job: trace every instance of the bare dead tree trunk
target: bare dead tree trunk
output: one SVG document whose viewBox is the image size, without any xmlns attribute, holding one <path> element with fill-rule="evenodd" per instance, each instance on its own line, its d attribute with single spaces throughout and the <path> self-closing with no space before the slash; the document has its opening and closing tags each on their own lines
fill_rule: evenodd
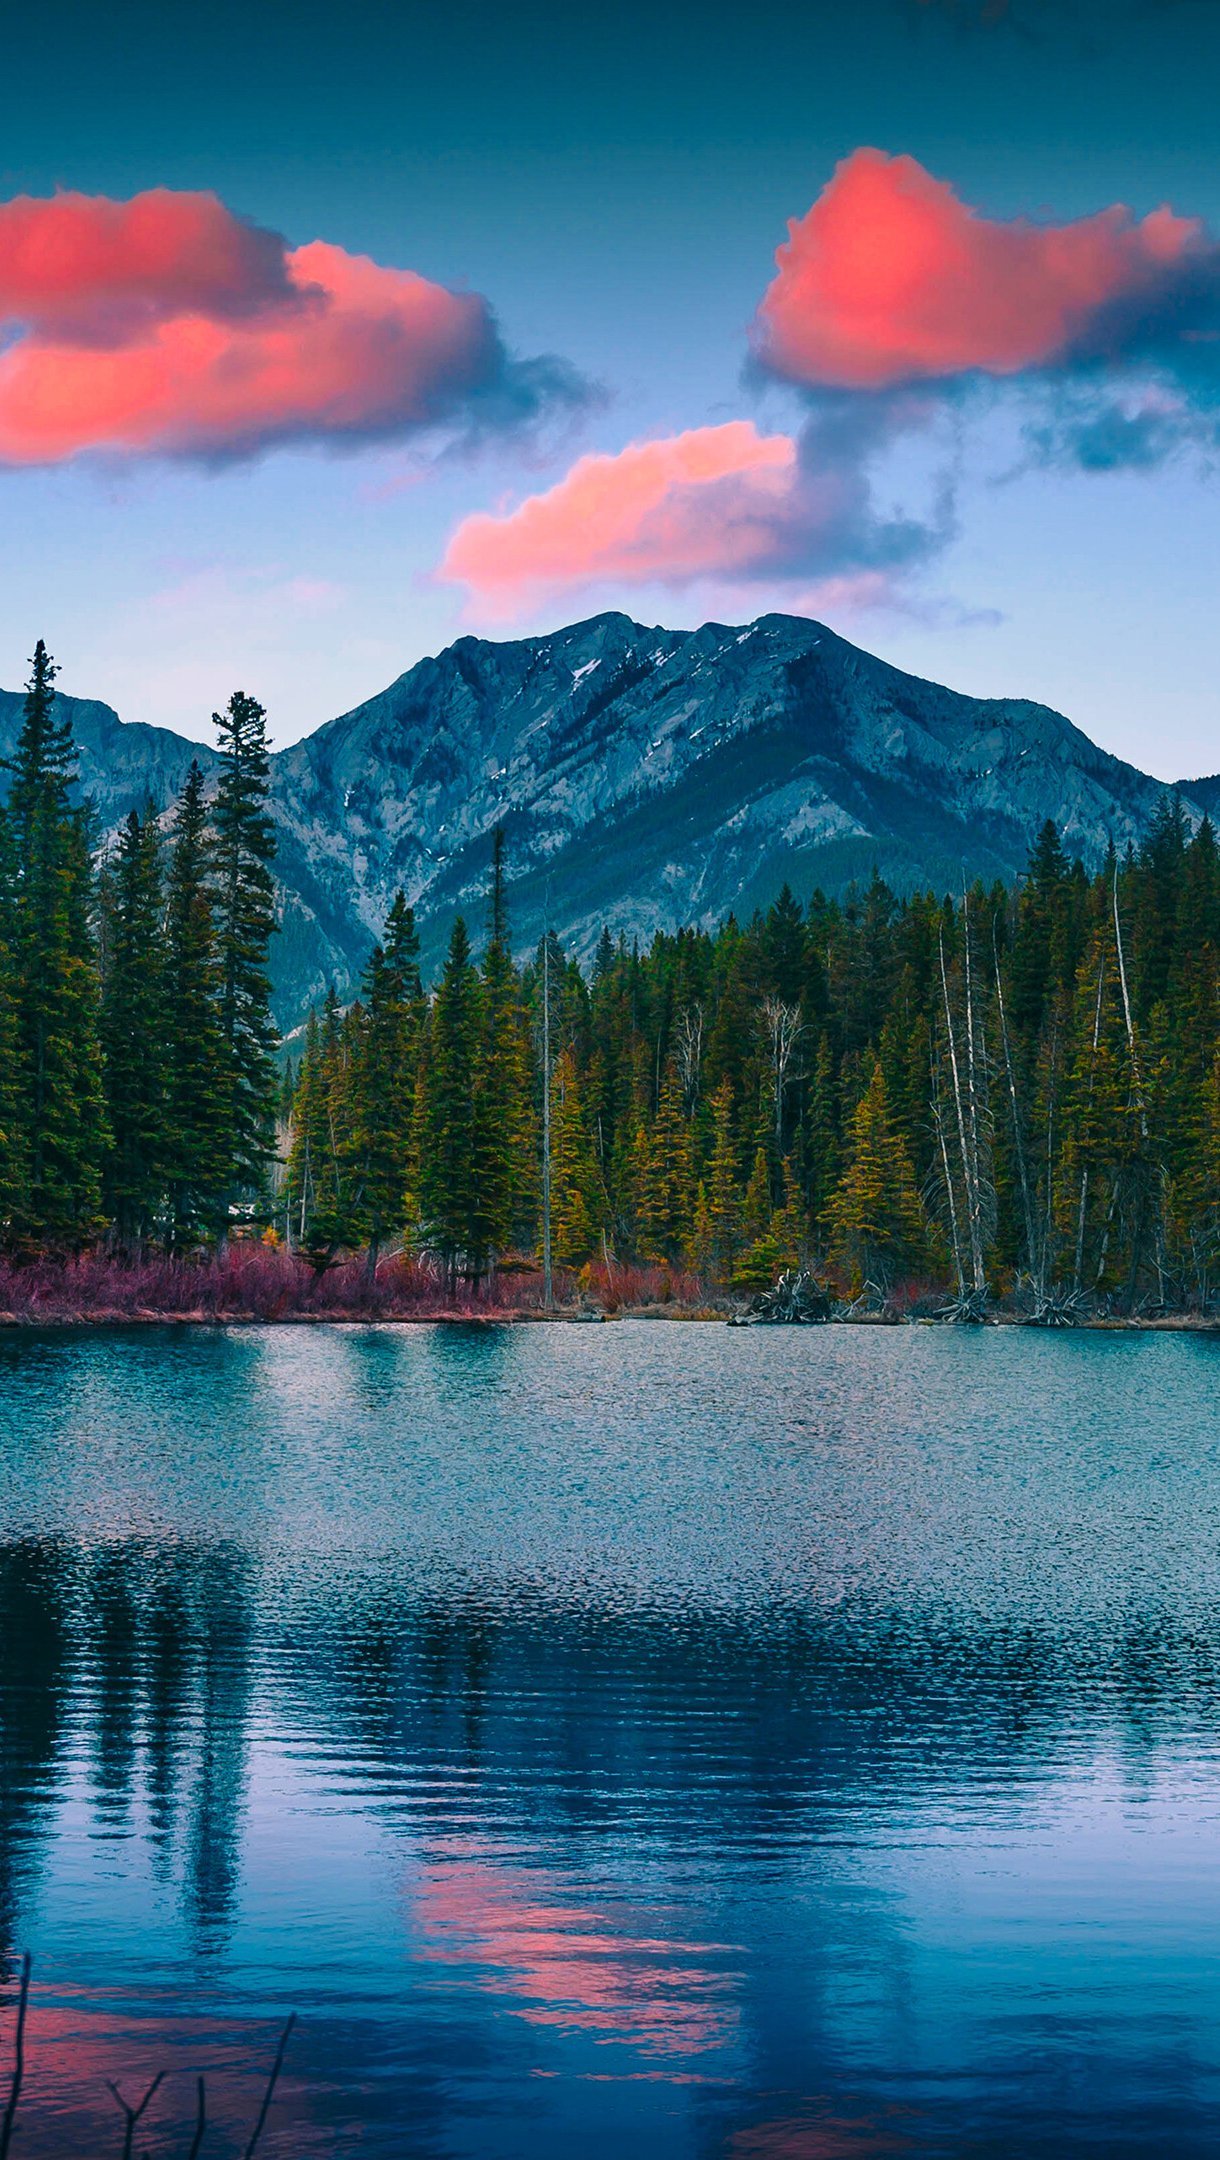
<svg viewBox="0 0 1220 2160">
<path fill-rule="evenodd" d="M 954 1025 L 942 931 L 938 940 L 939 959 L 947 1045 L 952 1081 L 959 1156 L 961 1164 L 965 1216 L 969 1240 L 972 1290 L 978 1291 L 984 1286 L 980 1220 L 978 1197 L 972 1172 L 972 1157 L 967 1128 L 967 1109 L 959 1062 L 956 1031 Z"/>
<path fill-rule="evenodd" d="M 685 1102 L 688 1115 L 693 1111 L 698 1099 L 703 1051 L 704 1015 L 702 1006 L 696 1003 L 680 1011 L 675 1024 L 675 1054 L 682 1083 Z"/>
<path fill-rule="evenodd" d="M 1079 1294 L 1083 1286 L 1084 1248 L 1090 1167 L 1087 1158 L 1082 1167 L 1074 1271 L 1074 1289 Z M 1094 1093 L 1096 1060 L 1099 1046 L 1105 974 L 1105 957 L 1103 952 L 1099 965 L 1088 1095 L 1088 1100 L 1091 1105 Z"/>
<path fill-rule="evenodd" d="M 971 1251 L 974 1293 L 981 1298 L 986 1292 L 983 1210 L 984 1203 L 980 1136 L 981 1114 L 981 1032 L 976 1023 L 972 960 L 971 929 L 967 894 L 963 891 L 962 902 L 963 916 L 964 982 L 967 1052 L 967 1129 L 969 1142 L 968 1189 L 970 1213 Z"/>
<path fill-rule="evenodd" d="M 1150 1145 L 1147 1099 L 1143 1082 L 1129 994 L 1118 894 L 1118 863 L 1115 859 L 1112 886 L 1112 907 L 1118 967 L 1133 1085 L 1139 1118 L 1141 1136 L 1146 1153 Z M 1165 1196 L 1166 1174 L 1164 1164 L 1157 1164 L 1158 1193 L 1154 1227 L 1154 1260 L 1158 1282 L 1158 1299 L 1165 1303 L 1166 1257 L 1165 1252 Z"/>
<path fill-rule="evenodd" d="M 934 1054 L 932 1065 L 932 1104 L 934 1128 L 940 1154 L 948 1208 L 951 1245 L 959 1298 L 964 1300 L 966 1296 L 966 1283 L 955 1186 L 949 1158 L 943 1103 L 941 1097 L 939 1066 Z"/>
<path fill-rule="evenodd" d="M 763 1003 L 763 1016 L 768 1035 L 773 1081 L 774 1103 L 775 1144 L 777 1158 L 783 1154 L 783 1120 L 784 1102 L 790 1071 L 800 1037 L 803 1032 L 799 1006 L 786 1004 L 776 997 L 768 996 Z"/>
<path fill-rule="evenodd" d="M 1008 1030 L 1002 978 L 995 927 L 993 920 L 993 957 L 997 1005 L 1010 1106 L 1015 1157 L 1021 1194 L 1029 1265 L 1036 1299 L 1041 1300 L 1045 1293 L 1045 1252 L 1038 1255 L 1032 1197 L 1026 1161 L 1022 1120 Z"/>
</svg>

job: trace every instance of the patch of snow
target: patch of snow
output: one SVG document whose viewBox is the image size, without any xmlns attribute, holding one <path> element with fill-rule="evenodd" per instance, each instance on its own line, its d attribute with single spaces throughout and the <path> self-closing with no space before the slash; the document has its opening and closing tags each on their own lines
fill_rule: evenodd
<svg viewBox="0 0 1220 2160">
<path fill-rule="evenodd" d="M 573 688 L 601 665 L 600 659 L 595 659 L 583 665 L 572 673 Z"/>
<path fill-rule="evenodd" d="M 741 633 L 737 637 L 735 641 L 739 646 L 745 643 L 748 639 L 754 635 L 758 625 L 755 625 Z"/>
</svg>

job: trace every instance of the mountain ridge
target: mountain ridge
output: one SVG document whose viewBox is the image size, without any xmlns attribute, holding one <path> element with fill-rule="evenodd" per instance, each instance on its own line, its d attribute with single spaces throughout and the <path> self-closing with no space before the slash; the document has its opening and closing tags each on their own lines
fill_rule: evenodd
<svg viewBox="0 0 1220 2160">
<path fill-rule="evenodd" d="M 894 668 L 810 619 L 771 613 L 749 623 L 671 632 L 609 611 L 534 638 L 494 641 L 465 636 L 272 758 L 282 929 L 274 957 L 278 1019 L 289 1027 L 332 980 L 349 990 L 400 883 L 420 915 L 426 960 L 434 965 L 456 911 L 480 917 L 493 828 L 505 826 L 514 930 L 520 947 L 533 943 L 546 920 L 584 956 L 604 926 L 631 938 L 764 905 L 786 880 L 799 895 L 842 892 L 879 871 L 897 890 L 954 888 L 967 876 L 1014 878 L 1048 815 L 1087 863 L 1139 839 L 1167 787 L 1099 747 L 1066 717 L 1027 699 L 977 699 Z M 126 723 L 99 701 L 66 699 L 80 743 L 82 787 L 95 798 L 103 830 L 149 796 L 165 802 L 177 791 L 193 756 L 211 774 L 216 752 L 146 723 Z M 16 737 L 22 694 L 0 692 L 0 755 Z M 1184 787 L 1194 815 L 1220 804 L 1220 779 Z"/>
</svg>

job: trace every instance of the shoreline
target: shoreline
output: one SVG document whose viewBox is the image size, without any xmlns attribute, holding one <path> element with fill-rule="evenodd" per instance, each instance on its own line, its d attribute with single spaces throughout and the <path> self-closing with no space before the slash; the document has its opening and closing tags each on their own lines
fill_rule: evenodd
<svg viewBox="0 0 1220 2160">
<path fill-rule="evenodd" d="M 250 1310 L 218 1313 L 201 1310 L 144 1309 L 131 1312 L 104 1308 L 88 1312 L 0 1313 L 0 1335 L 97 1329 L 202 1328 L 212 1330 L 301 1327 L 312 1329 L 330 1327 L 395 1328 L 425 1326 L 461 1327 L 568 1326 L 612 1324 L 621 1320 L 763 1328 L 766 1332 L 836 1328 L 961 1328 L 963 1324 L 921 1315 L 860 1314 L 854 1317 L 815 1322 L 776 1322 L 757 1319 L 743 1311 L 651 1305 L 618 1307 L 615 1311 L 559 1310 L 547 1313 L 531 1307 L 483 1310 L 438 1309 L 406 1313 L 371 1314 L 357 1309 L 263 1314 Z M 1049 1329 L 1035 1324 L 1019 1313 L 999 1311 L 974 1326 L 981 1329 L 1022 1328 L 1041 1334 L 1071 1334 L 1083 1332 L 1220 1334 L 1220 1317 L 1186 1313 L 1153 1317 L 1097 1316 L 1079 1318 L 1068 1327 Z"/>
</svg>

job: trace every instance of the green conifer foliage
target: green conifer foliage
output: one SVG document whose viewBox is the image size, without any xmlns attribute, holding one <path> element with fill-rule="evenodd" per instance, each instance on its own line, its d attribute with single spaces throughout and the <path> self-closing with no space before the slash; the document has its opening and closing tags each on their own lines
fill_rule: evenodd
<svg viewBox="0 0 1220 2160">
<path fill-rule="evenodd" d="M 555 1062 L 552 1075 L 552 1214 L 554 1259 L 560 1266 L 580 1266 L 594 1254 L 605 1220 L 606 1204 L 599 1168 L 585 1117 L 576 1061 L 570 1048 L 563 1049 Z"/>
<path fill-rule="evenodd" d="M 637 1214 L 645 1259 L 667 1263 L 681 1257 L 689 1246 L 693 1230 L 697 1187 L 694 1179 L 690 1131 L 683 1109 L 683 1090 L 676 1065 L 672 1059 L 666 1066 L 654 1119 L 642 1142 L 637 1172 L 638 1180 Z"/>
<path fill-rule="evenodd" d="M 853 1294 L 869 1281 L 886 1288 L 901 1269 L 927 1264 L 927 1231 L 910 1157 L 893 1121 L 882 1066 L 874 1061 L 871 1076 L 848 1127 L 846 1167 L 828 1205 L 829 1255 L 833 1265 L 843 1273 Z"/>
<path fill-rule="evenodd" d="M 208 821 L 202 772 L 194 760 L 173 816 L 165 918 L 164 995 L 165 1127 L 162 1152 L 169 1211 L 169 1241 L 176 1250 L 188 1247 L 223 1220 L 231 1164 L 226 1125 L 226 1050 L 220 1011 L 221 974 L 211 896 Z"/>
<path fill-rule="evenodd" d="M 17 1217 L 27 1185 L 23 1125 L 23 1075 L 19 1056 L 17 990 L 15 959 L 16 922 L 12 832 L 6 813 L 0 807 L 0 1245 L 11 1245 L 15 1239 Z"/>
<path fill-rule="evenodd" d="M 503 832 L 495 833 L 488 946 L 481 972 L 481 1031 L 474 1100 L 479 1220 L 475 1235 L 476 1246 L 492 1258 L 516 1242 L 527 1243 L 531 1237 L 536 1205 L 536 1122 L 532 1105 L 533 1075 L 529 1034 L 520 981 L 511 957 L 506 899 Z M 562 1029 L 562 993 L 556 1003 Z"/>
<path fill-rule="evenodd" d="M 70 803 L 75 764 L 70 724 L 56 716 L 53 663 L 41 639 L 36 649 L 14 761 L 9 805 L 13 877 L 12 936 L 17 1063 L 21 1093 L 22 1191 L 13 1221 L 17 1236 L 52 1249 L 76 1250 L 101 1228 L 101 1172 L 106 1136 L 99 1029 L 100 986 L 92 924 L 93 888 L 86 813 Z"/>
<path fill-rule="evenodd" d="M 742 1201 L 738 1172 L 738 1150 L 734 1129 L 732 1084 L 724 1078 L 711 1098 L 712 1140 L 705 1178 L 701 1183 L 692 1255 L 698 1265 L 720 1281 L 731 1281 L 742 1238 Z"/>
<path fill-rule="evenodd" d="M 343 1251 L 358 1244 L 362 1229 L 357 1145 L 356 1072 L 364 1015 L 359 1005 L 344 1015 L 332 985 L 326 999 L 320 1024 L 311 1015 L 294 1105 L 285 1194 L 285 1210 L 292 1239 L 320 1273 Z"/>
<path fill-rule="evenodd" d="M 143 817 L 133 811 L 123 824 L 104 896 L 104 969 L 101 1020 L 109 1142 L 104 1171 L 103 1202 L 116 1242 L 123 1247 L 142 1246 L 158 1228 L 170 1167 L 167 1157 L 167 1008 L 160 830 L 151 807 Z"/>
<path fill-rule="evenodd" d="M 391 907 L 383 942 L 374 948 L 362 980 L 363 1017 L 356 1039 L 352 1080 L 353 1122 L 352 1145 L 356 1203 L 368 1248 L 370 1270 L 375 1268 L 381 1247 L 404 1228 L 407 1216 L 416 1074 L 425 1009 L 419 971 L 419 944 L 413 914 L 400 889 Z"/>
<path fill-rule="evenodd" d="M 212 715 L 218 731 L 221 767 L 213 812 L 213 906 L 220 977 L 220 1018 L 224 1055 L 222 1082 L 225 1132 L 229 1156 L 229 1201 L 244 1195 L 261 1204 L 274 1145 L 277 1086 L 274 1059 L 278 1035 L 271 1017 L 267 954 L 275 923 L 272 865 L 277 847 L 268 805 L 269 769 L 265 709 L 253 698 L 237 691 L 222 714 Z"/>
<path fill-rule="evenodd" d="M 460 916 L 454 925 L 442 978 L 431 1009 L 420 1111 L 419 1209 L 423 1239 L 442 1259 L 451 1288 L 462 1271 L 476 1281 L 486 1270 L 490 1252 L 479 1189 L 479 1139 L 474 1107 L 475 1084 L 481 1053 L 483 1004 L 480 980 L 472 961 L 467 930 Z"/>
</svg>

